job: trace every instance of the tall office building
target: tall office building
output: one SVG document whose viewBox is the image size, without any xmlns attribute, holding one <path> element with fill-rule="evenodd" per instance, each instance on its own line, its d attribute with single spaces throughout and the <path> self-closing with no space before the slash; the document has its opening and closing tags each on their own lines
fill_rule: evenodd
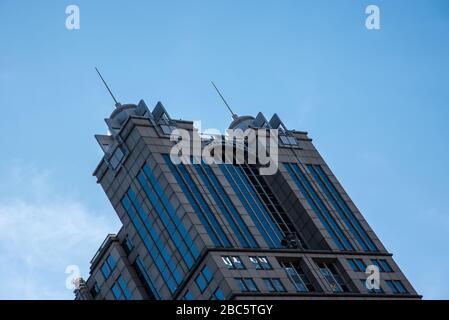
<svg viewBox="0 0 449 320">
<path fill-rule="evenodd" d="M 255 117 L 247 116 L 235 117 L 229 128 L 279 129 L 278 169 L 273 175 L 261 175 L 258 164 L 214 163 L 209 165 L 201 161 L 191 164 L 174 164 L 168 153 L 177 142 L 169 140 L 173 129 L 186 129 L 192 137 L 199 134 L 190 121 L 172 119 L 160 102 L 151 112 L 141 100 L 138 104 L 118 105 L 106 121 L 110 134 L 95 136 L 105 154 L 94 173 L 123 224 L 117 235 L 108 235 L 91 262 L 90 275 L 86 281 L 80 279 L 75 294 L 77 299 L 321 299 L 337 298 L 420 299 L 418 295 L 335 177 L 312 143 L 306 132 L 288 130 L 276 114 L 268 121 L 261 112 Z M 380 287 L 366 285 L 366 269 L 372 268 L 379 270 Z M 200 148 L 214 144 L 215 139 L 201 136 Z M 245 145 L 234 145 L 245 150 Z"/>
</svg>

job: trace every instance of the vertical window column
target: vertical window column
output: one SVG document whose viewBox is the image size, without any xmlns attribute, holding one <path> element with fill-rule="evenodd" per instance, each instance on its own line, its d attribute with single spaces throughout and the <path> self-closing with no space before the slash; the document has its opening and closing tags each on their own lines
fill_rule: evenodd
<svg viewBox="0 0 449 320">
<path fill-rule="evenodd" d="M 188 269 L 192 267 L 194 262 L 199 256 L 199 252 L 183 225 L 180 218 L 177 215 L 165 194 L 147 164 L 145 164 L 142 171 L 138 175 L 138 179 L 148 198 L 155 209 L 163 224 L 167 230 L 171 240 L 179 251 L 180 254 Z"/>
<path fill-rule="evenodd" d="M 285 167 L 293 180 L 325 228 L 340 250 L 352 250 L 354 249 L 335 220 L 330 213 L 319 196 L 313 188 L 308 180 L 297 164 L 285 163 Z"/>
<path fill-rule="evenodd" d="M 213 172 L 210 166 L 203 163 L 201 164 L 193 164 L 197 172 L 205 184 L 209 192 L 222 213 L 225 217 L 242 246 L 246 248 L 250 247 L 257 248 L 258 246 L 247 226 L 240 215 L 220 183 Z"/>
<path fill-rule="evenodd" d="M 129 189 L 126 195 L 122 199 L 121 203 L 128 214 L 135 228 L 146 248 L 150 254 L 158 270 L 162 276 L 171 293 L 173 294 L 181 280 L 179 272 L 168 254 L 168 250 L 155 233 L 155 232 L 148 220 L 148 215 L 146 219 L 139 220 L 138 211 L 140 215 L 145 213 L 138 202 L 132 189 Z M 133 199 L 133 203 L 131 203 L 131 198 Z"/>
<path fill-rule="evenodd" d="M 171 171 L 195 212 L 198 216 L 201 222 L 205 228 L 214 245 L 217 247 L 230 247 L 231 245 L 215 216 L 204 199 L 203 196 L 193 181 L 185 166 L 181 163 L 177 165 L 173 164 L 168 154 L 164 154 L 163 156 L 166 163 L 169 167 Z"/>
</svg>

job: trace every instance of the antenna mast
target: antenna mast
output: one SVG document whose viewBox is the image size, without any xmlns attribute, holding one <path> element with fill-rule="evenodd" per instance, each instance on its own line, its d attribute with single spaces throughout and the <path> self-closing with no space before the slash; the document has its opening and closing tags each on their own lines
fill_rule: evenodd
<svg viewBox="0 0 449 320">
<path fill-rule="evenodd" d="M 233 119 L 236 119 L 238 117 L 237 114 L 234 113 L 222 95 L 219 90 L 216 86 L 212 80 L 211 82 L 217 92 L 228 109 L 229 110 L 231 114 Z"/>
<path fill-rule="evenodd" d="M 96 66 L 95 69 L 102 81 L 107 89 L 109 93 L 113 99 L 115 103 L 116 108 L 117 107 L 120 106 L 120 103 L 117 101 L 109 87 L 105 81 L 101 74 L 97 68 Z"/>
</svg>

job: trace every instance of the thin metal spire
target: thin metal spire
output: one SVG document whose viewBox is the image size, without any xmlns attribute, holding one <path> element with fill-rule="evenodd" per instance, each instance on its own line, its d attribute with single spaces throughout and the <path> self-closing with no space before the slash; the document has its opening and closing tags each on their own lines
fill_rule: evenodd
<svg viewBox="0 0 449 320">
<path fill-rule="evenodd" d="M 214 83 L 215 82 L 211 81 L 212 84 L 219 95 L 230 112 L 231 114 L 233 119 L 236 119 L 238 117 L 237 114 L 234 113 L 222 95 L 217 87 Z"/>
<path fill-rule="evenodd" d="M 121 105 L 120 104 L 116 99 L 109 87 L 105 81 L 101 74 L 97 68 L 96 66 L 95 69 L 102 81 L 107 89 L 109 93 L 113 99 L 115 103 L 116 108 L 117 107 Z"/>
</svg>

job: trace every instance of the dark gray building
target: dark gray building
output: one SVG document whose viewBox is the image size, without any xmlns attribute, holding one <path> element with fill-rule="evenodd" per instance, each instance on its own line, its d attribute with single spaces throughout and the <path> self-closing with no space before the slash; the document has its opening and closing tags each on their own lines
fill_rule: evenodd
<svg viewBox="0 0 449 320">
<path fill-rule="evenodd" d="M 191 121 L 172 119 L 160 102 L 151 112 L 141 100 L 138 105 L 118 105 L 106 122 L 111 134 L 95 136 L 105 154 L 94 173 L 123 224 L 117 235 L 109 235 L 92 260 L 89 279 L 79 281 L 75 299 L 324 299 L 335 298 L 420 299 L 418 295 L 337 180 L 312 143 L 306 132 L 288 130 L 276 114 L 268 121 L 260 112 L 255 118 L 250 116 L 235 117 L 229 128 L 252 128 L 279 129 L 279 167 L 274 175 L 261 175 L 256 164 L 174 164 L 168 155 L 175 142 L 170 140 L 170 134 L 175 128 L 186 129 L 192 135 L 198 135 Z M 365 269 L 374 264 L 380 271 L 380 288 L 367 289 Z M 202 148 L 212 143 L 213 139 L 201 137 Z"/>
</svg>

